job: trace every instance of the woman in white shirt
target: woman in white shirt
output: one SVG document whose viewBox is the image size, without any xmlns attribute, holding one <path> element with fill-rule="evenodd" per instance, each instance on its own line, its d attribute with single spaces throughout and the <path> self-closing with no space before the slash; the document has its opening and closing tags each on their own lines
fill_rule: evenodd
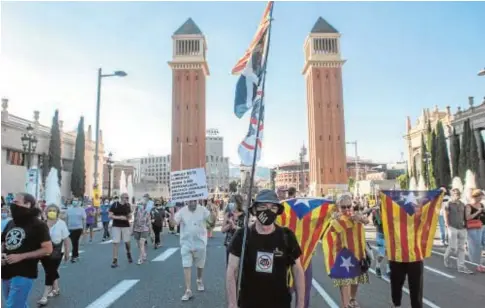
<svg viewBox="0 0 485 308">
<path fill-rule="evenodd" d="M 51 240 L 53 245 L 53 250 L 50 256 L 42 258 L 41 261 L 45 271 L 45 289 L 42 297 L 38 302 L 39 305 L 43 306 L 48 303 L 48 298 L 60 295 L 59 280 L 60 277 L 58 271 L 62 258 L 66 263 L 69 259 L 69 250 L 70 244 L 69 231 L 65 222 L 61 219 L 59 219 L 60 211 L 59 206 L 52 204 L 46 208 L 47 218 L 47 224 L 49 228 Z"/>
</svg>

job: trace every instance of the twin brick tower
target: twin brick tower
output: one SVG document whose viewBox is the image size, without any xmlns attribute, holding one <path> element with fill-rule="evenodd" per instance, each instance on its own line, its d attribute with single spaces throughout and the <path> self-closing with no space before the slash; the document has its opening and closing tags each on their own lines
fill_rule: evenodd
<svg viewBox="0 0 485 308">
<path fill-rule="evenodd" d="M 305 41 L 304 47 L 305 63 L 303 71 L 306 80 L 309 140 L 310 194 L 315 196 L 324 194 L 332 190 L 342 190 L 346 188 L 347 180 L 345 131 L 342 80 L 342 67 L 345 62 L 340 55 L 340 33 L 320 16 Z M 206 77 L 210 74 L 206 58 L 207 46 L 205 36 L 190 17 L 173 35 L 173 57 L 169 64 L 172 70 L 172 126 L 171 169 L 175 171 L 194 168 L 205 168 L 206 158 L 205 140 L 206 126 Z"/>
</svg>

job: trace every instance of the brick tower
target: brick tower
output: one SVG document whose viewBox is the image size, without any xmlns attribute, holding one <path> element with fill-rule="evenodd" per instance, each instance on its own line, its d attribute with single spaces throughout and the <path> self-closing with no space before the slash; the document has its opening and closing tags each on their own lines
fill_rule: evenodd
<svg viewBox="0 0 485 308">
<path fill-rule="evenodd" d="M 173 44 L 173 57 L 169 64 L 172 70 L 172 127 L 171 170 L 175 171 L 201 167 L 205 169 L 206 159 L 206 142 L 205 138 L 206 130 L 206 77 L 209 73 L 206 57 L 207 46 L 205 36 L 190 17 L 172 36 Z"/>
<path fill-rule="evenodd" d="M 310 194 L 317 196 L 347 189 L 346 150 L 342 79 L 342 67 L 345 62 L 341 57 L 340 50 L 340 35 L 336 29 L 320 17 L 313 27 L 304 44 L 305 63 L 303 72 L 306 82 L 309 134 Z"/>
</svg>

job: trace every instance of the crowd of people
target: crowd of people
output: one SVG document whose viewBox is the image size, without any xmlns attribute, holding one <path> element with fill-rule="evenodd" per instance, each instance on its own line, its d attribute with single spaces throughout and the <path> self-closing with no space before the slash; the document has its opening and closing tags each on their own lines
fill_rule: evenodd
<svg viewBox="0 0 485 308">
<path fill-rule="evenodd" d="M 220 213 L 223 217 L 221 227 L 226 248 L 226 284 L 228 308 L 281 308 L 290 307 L 294 295 L 297 308 L 308 307 L 308 301 L 305 297 L 305 271 L 300 260 L 302 250 L 293 231 L 275 224 L 277 217 L 283 213 L 282 197 L 272 190 L 261 190 L 250 203 L 240 195 L 233 195 L 227 204 L 222 201 L 208 200 L 191 201 L 172 205 L 163 200 L 153 200 L 148 194 L 133 206 L 127 193 L 109 200 L 105 199 L 98 208 L 83 200 L 73 199 L 63 214 L 62 206 L 49 204 L 42 208 L 31 194 L 20 193 L 7 203 L 2 204 L 2 284 L 5 303 L 8 308 L 26 307 L 33 282 L 37 277 L 37 263 L 41 262 L 45 275 L 45 289 L 37 304 L 46 305 L 50 298 L 60 295 L 59 267 L 62 261 L 76 263 L 79 257 L 79 245 L 85 240 L 93 241 L 93 233 L 99 222 L 102 226 L 102 241 L 111 240 L 113 246 L 111 268 L 118 268 L 120 243 L 124 243 L 127 263 L 133 263 L 131 239 L 135 241 L 137 249 L 137 264 L 141 265 L 146 262 L 148 240 L 152 239 L 153 249 L 161 248 L 163 241 L 161 231 L 167 226 L 170 232 L 179 235 L 181 256 L 185 285 L 181 301 L 188 301 L 193 297 L 191 272 L 194 265 L 196 269 L 196 289 L 199 293 L 205 290 L 203 276 L 206 260 L 208 238 L 211 237 Z M 361 247 L 367 247 L 363 226 L 372 222 L 376 229 L 375 269 L 377 276 L 385 275 L 391 280 L 392 307 L 401 307 L 402 288 L 407 275 L 412 308 L 421 308 L 423 304 L 423 261 L 409 262 L 384 261 L 386 253 L 380 203 L 370 208 L 349 193 L 343 193 L 334 200 L 336 210 L 332 213 L 328 227 L 322 237 L 322 241 L 333 240 L 332 245 L 349 248 L 350 239 L 362 243 Z M 449 268 L 451 253 L 458 253 L 457 268 L 460 273 L 470 274 L 474 272 L 465 267 L 465 243 L 471 261 L 476 264 L 476 272 L 483 273 L 485 269 L 480 260 L 485 241 L 485 210 L 482 203 L 483 193 L 479 190 L 473 191 L 469 205 L 460 201 L 460 190 L 451 190 L 451 199 L 445 199 L 442 205 L 445 225 L 448 232 L 444 263 Z M 358 308 L 358 285 L 369 283 L 368 271 L 370 263 L 367 249 L 361 249 L 354 255 L 360 265 L 359 275 L 349 278 L 328 272 L 336 287 L 340 288 L 342 308 Z M 245 219 L 248 211 L 248 228 L 244 239 Z M 295 189 L 290 189 L 287 197 L 295 197 Z M 291 273 L 292 289 L 288 283 L 288 272 Z M 238 291 L 238 277 L 241 281 L 241 287 Z M 385 264 L 384 275 L 381 268 Z"/>
</svg>

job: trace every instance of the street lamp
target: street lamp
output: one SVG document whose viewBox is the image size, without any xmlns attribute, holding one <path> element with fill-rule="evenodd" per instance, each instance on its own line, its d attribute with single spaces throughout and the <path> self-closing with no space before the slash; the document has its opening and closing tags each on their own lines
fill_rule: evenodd
<svg viewBox="0 0 485 308">
<path fill-rule="evenodd" d="M 480 76 L 485 76 L 485 68 L 484 68 L 478 72 L 477 75 Z"/>
<path fill-rule="evenodd" d="M 36 137 L 33 134 L 34 128 L 29 124 L 26 129 L 27 133 L 24 133 L 21 138 L 23 148 L 24 152 L 27 156 L 27 169 L 30 169 L 31 165 L 31 160 L 32 154 L 34 154 L 35 153 L 38 141 Z"/>
<path fill-rule="evenodd" d="M 305 188 L 305 183 L 304 164 L 304 159 L 307 153 L 307 149 L 304 144 L 303 144 L 300 150 L 299 156 L 300 160 L 300 179 L 299 183 L 301 186 L 299 190 L 302 195 Z"/>
<path fill-rule="evenodd" d="M 112 170 L 114 162 L 112 159 L 113 154 L 111 153 L 113 152 L 109 152 L 107 161 L 106 162 L 108 169 L 108 199 L 111 199 L 111 195 L 112 179 Z"/>
<path fill-rule="evenodd" d="M 127 73 L 123 71 L 115 71 L 111 74 L 102 74 L 102 70 L 100 67 L 98 70 L 97 96 L 96 115 L 96 124 L 95 141 L 96 139 L 95 148 L 95 154 L 94 158 L 95 162 L 94 167 L 94 185 L 95 189 L 98 185 L 98 174 L 99 152 L 99 133 L 100 111 L 101 85 L 102 78 L 109 77 L 123 77 L 127 76 Z"/>
</svg>

